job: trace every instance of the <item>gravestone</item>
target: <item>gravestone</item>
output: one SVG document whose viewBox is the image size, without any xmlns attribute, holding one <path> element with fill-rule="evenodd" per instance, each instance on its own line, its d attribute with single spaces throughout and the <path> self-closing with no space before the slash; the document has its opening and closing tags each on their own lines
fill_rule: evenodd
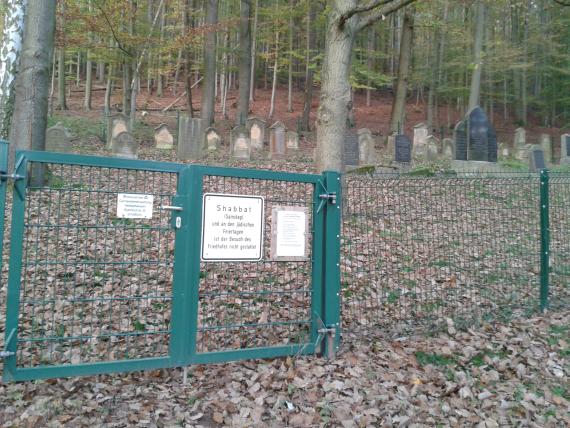
<svg viewBox="0 0 570 428">
<path fill-rule="evenodd" d="M 360 154 L 359 147 L 359 139 L 358 134 L 354 132 L 348 131 L 345 137 L 344 145 L 343 150 L 343 169 L 359 167 Z"/>
<path fill-rule="evenodd" d="M 253 150 L 263 150 L 265 136 L 266 122 L 261 119 L 256 117 L 251 117 L 253 118 L 248 119 L 246 123 L 247 129 L 248 127 L 251 142 L 251 146 Z"/>
<path fill-rule="evenodd" d="M 207 148 L 207 150 L 211 152 L 217 150 L 220 145 L 221 147 L 222 140 L 221 136 L 215 128 L 211 127 L 210 127 L 205 130 L 205 136 Z"/>
<path fill-rule="evenodd" d="M 561 136 L 560 163 L 561 164 L 570 164 L 570 134 L 564 134 Z"/>
<path fill-rule="evenodd" d="M 424 123 L 420 123 L 414 127 L 414 131 L 413 144 L 412 154 L 414 158 L 425 158 L 427 153 L 427 149 L 426 145 L 429 134 L 428 126 Z"/>
<path fill-rule="evenodd" d="M 518 148 L 526 146 L 526 130 L 523 128 L 517 128 L 515 131 L 514 144 L 514 148 Z"/>
<path fill-rule="evenodd" d="M 542 149 L 544 153 L 544 155 L 547 165 L 551 164 L 553 161 L 553 156 L 552 139 L 550 135 L 548 134 L 542 133 L 544 134 L 540 134 L 539 140 L 539 144 Z"/>
<path fill-rule="evenodd" d="M 251 156 L 252 146 L 249 132 L 246 126 L 238 126 L 232 129 L 231 134 L 231 156 L 236 159 L 245 160 L 250 160 Z"/>
<path fill-rule="evenodd" d="M 426 142 L 426 159 L 429 163 L 430 162 L 436 161 L 439 157 L 439 150 L 440 142 L 438 138 L 432 135 L 431 135 L 427 137 Z"/>
<path fill-rule="evenodd" d="M 179 135 L 177 149 L 177 156 L 178 160 L 199 160 L 203 155 L 205 144 L 205 138 L 206 120 L 198 118 L 192 118 L 185 116 L 181 116 L 179 122 Z"/>
<path fill-rule="evenodd" d="M 402 134 L 395 136 L 395 161 L 399 163 L 410 163 L 412 159 L 412 142 L 408 136 Z"/>
<path fill-rule="evenodd" d="M 510 158 L 510 148 L 504 143 L 500 143 L 499 146 L 499 157 L 502 159 L 506 159 Z"/>
<path fill-rule="evenodd" d="M 547 167 L 546 162 L 542 148 L 538 146 L 534 146 L 528 151 L 529 157 L 529 166 L 531 172 L 538 172 Z"/>
<path fill-rule="evenodd" d="M 396 137 L 397 133 L 391 133 L 386 139 L 386 144 L 384 150 L 382 150 L 382 156 L 391 161 L 395 160 L 395 155 Z"/>
<path fill-rule="evenodd" d="M 299 135 L 297 132 L 293 131 L 287 131 L 286 134 L 286 144 L 287 150 L 298 150 L 299 148 Z"/>
<path fill-rule="evenodd" d="M 359 159 L 359 165 L 373 165 L 376 161 L 375 144 L 375 140 L 370 130 L 365 128 L 358 130 L 357 135 L 358 133 Z"/>
<path fill-rule="evenodd" d="M 54 126 L 47 129 L 46 132 L 46 151 L 55 152 L 65 153 L 69 151 L 69 138 L 67 130 L 59 123 Z"/>
<path fill-rule="evenodd" d="M 154 136 L 155 144 L 156 149 L 165 150 L 169 150 L 173 149 L 174 143 L 174 138 L 165 124 L 160 124 L 155 130 Z"/>
<path fill-rule="evenodd" d="M 129 117 L 122 113 L 117 113 L 108 117 L 107 130 L 107 149 L 111 149 L 113 145 L 113 139 L 117 136 L 122 132 L 129 132 Z"/>
<path fill-rule="evenodd" d="M 467 115 L 465 119 L 457 124 L 454 131 L 455 147 L 455 156 L 456 160 L 467 161 L 474 161 L 497 162 L 497 153 L 498 149 L 496 132 L 483 110 L 479 107 L 474 107 Z"/>
<path fill-rule="evenodd" d="M 444 138 L 442 142 L 442 158 L 446 160 L 454 160 L 455 158 L 455 145 L 453 139 L 449 138 Z"/>
<path fill-rule="evenodd" d="M 287 151 L 285 130 L 285 126 L 282 122 L 278 121 L 270 127 L 270 159 L 282 159 L 286 157 Z"/>
<path fill-rule="evenodd" d="M 114 156 L 122 158 L 133 159 L 137 159 L 138 151 L 138 144 L 131 134 L 128 132 L 122 132 L 113 139 L 113 143 L 112 152 Z"/>
</svg>

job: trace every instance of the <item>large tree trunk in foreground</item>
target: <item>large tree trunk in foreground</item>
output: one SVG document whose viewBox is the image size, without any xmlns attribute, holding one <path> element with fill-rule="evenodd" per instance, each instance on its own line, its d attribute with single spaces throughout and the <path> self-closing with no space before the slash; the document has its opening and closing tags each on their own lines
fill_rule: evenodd
<svg viewBox="0 0 570 428">
<path fill-rule="evenodd" d="M 397 85 L 392 109 L 391 120 L 391 132 L 399 132 L 404 129 L 405 111 L 407 92 L 412 54 L 413 31 L 415 10 L 412 7 L 405 11 L 401 38 L 400 49 Z"/>
<path fill-rule="evenodd" d="M 24 28 L 24 15 L 26 0 L 7 0 L 2 39 L 2 44 L 0 48 L 0 138 L 4 139 L 8 138 L 13 110 L 14 96 L 14 84 L 18 68 Z"/>
<path fill-rule="evenodd" d="M 10 164 L 13 165 L 15 150 L 44 150 L 48 110 L 48 101 L 50 81 L 50 69 L 53 52 L 53 46 L 55 27 L 55 18 L 56 0 L 28 0 L 25 22 L 24 40 L 20 63 L 20 70 L 16 80 L 16 96 L 14 108 L 13 123 L 10 135 L 11 142 L 10 149 Z"/>
<path fill-rule="evenodd" d="M 243 124 L 247 119 L 249 112 L 249 107 L 251 68 L 251 51 L 252 47 L 251 30 L 251 0 L 241 0 L 239 40 L 240 44 L 239 51 L 239 57 L 240 61 L 239 68 L 239 87 L 238 108 L 236 120 L 237 124 Z"/>
</svg>

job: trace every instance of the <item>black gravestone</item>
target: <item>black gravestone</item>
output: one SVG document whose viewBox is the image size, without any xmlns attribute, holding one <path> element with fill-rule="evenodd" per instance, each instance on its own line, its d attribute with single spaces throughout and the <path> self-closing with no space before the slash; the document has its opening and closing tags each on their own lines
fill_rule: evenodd
<svg viewBox="0 0 570 428">
<path fill-rule="evenodd" d="M 546 169 L 546 164 L 543 150 L 541 149 L 533 149 L 530 153 L 530 170 L 533 172 L 538 172 L 542 170 L 542 169 Z"/>
<path fill-rule="evenodd" d="M 468 128 L 469 132 L 468 139 L 468 160 L 493 162 L 497 162 L 497 143 L 496 134 L 485 113 L 480 107 L 476 107 L 468 113 Z"/>
<path fill-rule="evenodd" d="M 345 138 L 344 151 L 344 157 L 343 162 L 344 166 L 359 166 L 359 141 L 358 134 L 354 133 L 347 133 Z"/>
<path fill-rule="evenodd" d="M 566 135 L 565 138 L 565 143 L 566 151 L 565 153 L 566 157 L 570 156 L 570 135 Z M 562 156 L 564 156 L 564 153 L 562 153 Z"/>
<path fill-rule="evenodd" d="M 412 148 L 412 143 L 410 139 L 405 135 L 396 135 L 395 140 L 395 161 L 402 163 L 407 163 L 411 162 Z"/>
<path fill-rule="evenodd" d="M 456 150 L 455 160 L 467 161 L 468 134 L 467 133 L 467 125 L 466 121 L 460 121 L 456 126 L 454 131 L 454 135 Z"/>
</svg>

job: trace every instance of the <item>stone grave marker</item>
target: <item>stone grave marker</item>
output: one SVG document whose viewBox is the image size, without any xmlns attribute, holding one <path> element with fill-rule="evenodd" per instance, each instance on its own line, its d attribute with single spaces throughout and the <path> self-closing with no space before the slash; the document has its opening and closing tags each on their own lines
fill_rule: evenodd
<svg viewBox="0 0 570 428">
<path fill-rule="evenodd" d="M 263 148 L 265 137 L 266 122 L 261 119 L 256 117 L 251 117 L 253 118 L 248 119 L 246 123 L 247 128 L 248 128 L 251 141 L 251 146 L 253 150 L 263 150 Z"/>
<path fill-rule="evenodd" d="M 67 130 L 59 123 L 54 126 L 47 129 L 46 132 L 46 151 L 55 152 L 65 153 L 69 151 L 69 138 Z"/>
<path fill-rule="evenodd" d="M 506 144 L 502 143 L 500 143 L 499 146 L 499 157 L 503 159 L 508 159 L 510 156 L 510 149 Z"/>
<path fill-rule="evenodd" d="M 427 137 L 426 142 L 426 159 L 428 162 L 432 162 L 438 160 L 439 156 L 439 150 L 440 142 L 438 138 L 432 135 L 431 135 Z"/>
<path fill-rule="evenodd" d="M 252 146 L 251 141 L 247 127 L 242 125 L 243 126 L 238 126 L 232 129 L 231 134 L 231 156 L 234 158 L 244 160 L 250 160 L 251 156 Z"/>
<path fill-rule="evenodd" d="M 444 138 L 442 142 L 442 158 L 446 160 L 455 160 L 455 145 L 453 139 L 449 138 Z"/>
<path fill-rule="evenodd" d="M 220 134 L 215 128 L 211 127 L 210 127 L 205 130 L 205 135 L 207 150 L 210 152 L 215 151 L 221 146 L 222 142 L 222 138 Z"/>
<path fill-rule="evenodd" d="M 285 130 L 285 126 L 282 122 L 278 121 L 270 127 L 270 159 L 282 159 L 286 157 L 287 151 L 286 139 Z"/>
<path fill-rule="evenodd" d="M 561 148 L 560 152 L 561 154 L 560 163 L 563 164 L 570 164 L 570 134 L 563 134 L 561 137 Z"/>
<path fill-rule="evenodd" d="M 299 135 L 297 132 L 293 131 L 287 131 L 286 134 L 286 144 L 287 150 L 298 150 L 299 148 Z"/>
<path fill-rule="evenodd" d="M 414 127 L 413 146 L 412 150 L 412 154 L 414 158 L 426 158 L 427 147 L 426 146 L 429 133 L 428 126 L 424 123 L 420 123 Z"/>
<path fill-rule="evenodd" d="M 539 140 L 539 144 L 542 149 L 544 153 L 544 155 L 547 165 L 552 163 L 554 161 L 553 160 L 552 137 L 548 134 L 542 133 L 544 134 L 540 134 Z"/>
<path fill-rule="evenodd" d="M 154 132 L 155 145 L 156 149 L 165 150 L 169 150 L 173 149 L 174 145 L 174 138 L 165 124 L 161 124 L 155 128 Z"/>
<path fill-rule="evenodd" d="M 358 167 L 359 165 L 360 156 L 359 145 L 359 138 L 357 133 L 348 131 L 345 137 L 344 145 L 343 150 L 343 168 Z"/>
<path fill-rule="evenodd" d="M 390 133 L 392 134 L 388 135 L 385 141 L 386 143 L 385 147 L 382 151 L 382 155 L 384 156 L 391 161 L 396 159 L 395 158 L 396 134 L 397 133 Z"/>
<path fill-rule="evenodd" d="M 177 148 L 177 156 L 178 160 L 199 160 L 203 155 L 205 144 L 205 136 L 206 122 L 204 119 L 196 118 L 192 118 L 185 116 L 181 116 L 179 123 L 179 136 Z"/>
<path fill-rule="evenodd" d="M 529 166 L 531 172 L 538 172 L 541 170 L 546 168 L 546 162 L 542 148 L 538 146 L 534 146 L 528 151 L 529 157 Z"/>
<path fill-rule="evenodd" d="M 496 132 L 483 110 L 479 107 L 474 107 L 467 115 L 465 119 L 457 124 L 454 131 L 455 149 L 455 159 L 462 161 L 474 161 L 497 162 L 497 156 L 498 148 Z"/>
<path fill-rule="evenodd" d="M 112 152 L 114 156 L 122 158 L 133 159 L 137 159 L 138 153 L 138 144 L 131 134 L 128 132 L 122 132 L 113 139 L 113 143 Z"/>
<path fill-rule="evenodd" d="M 455 160 L 466 161 L 468 160 L 467 154 L 468 142 L 467 122 L 465 120 L 457 123 L 454 130 L 455 156 Z"/>
<path fill-rule="evenodd" d="M 122 113 L 117 113 L 108 117 L 107 130 L 107 149 L 112 149 L 113 143 L 113 139 L 117 136 L 122 132 L 129 132 L 129 117 Z"/>
<path fill-rule="evenodd" d="M 526 146 L 526 130 L 523 128 L 517 128 L 515 131 L 514 143 L 514 147 L 517 148 Z"/>
<path fill-rule="evenodd" d="M 412 159 L 412 142 L 408 136 L 402 134 L 395 136 L 395 161 L 399 163 L 410 163 Z"/>
<path fill-rule="evenodd" d="M 373 165 L 376 161 L 375 144 L 375 140 L 370 130 L 365 128 L 358 130 L 357 135 L 358 133 L 359 159 L 359 165 Z"/>
</svg>

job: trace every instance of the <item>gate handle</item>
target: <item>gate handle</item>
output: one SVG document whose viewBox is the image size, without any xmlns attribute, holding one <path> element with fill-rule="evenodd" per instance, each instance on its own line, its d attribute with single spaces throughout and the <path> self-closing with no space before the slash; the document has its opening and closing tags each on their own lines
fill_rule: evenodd
<svg viewBox="0 0 570 428">
<path fill-rule="evenodd" d="M 180 212 L 184 210 L 182 209 L 184 208 L 177 206 L 162 205 L 158 208 L 161 210 L 167 210 Z"/>
</svg>

